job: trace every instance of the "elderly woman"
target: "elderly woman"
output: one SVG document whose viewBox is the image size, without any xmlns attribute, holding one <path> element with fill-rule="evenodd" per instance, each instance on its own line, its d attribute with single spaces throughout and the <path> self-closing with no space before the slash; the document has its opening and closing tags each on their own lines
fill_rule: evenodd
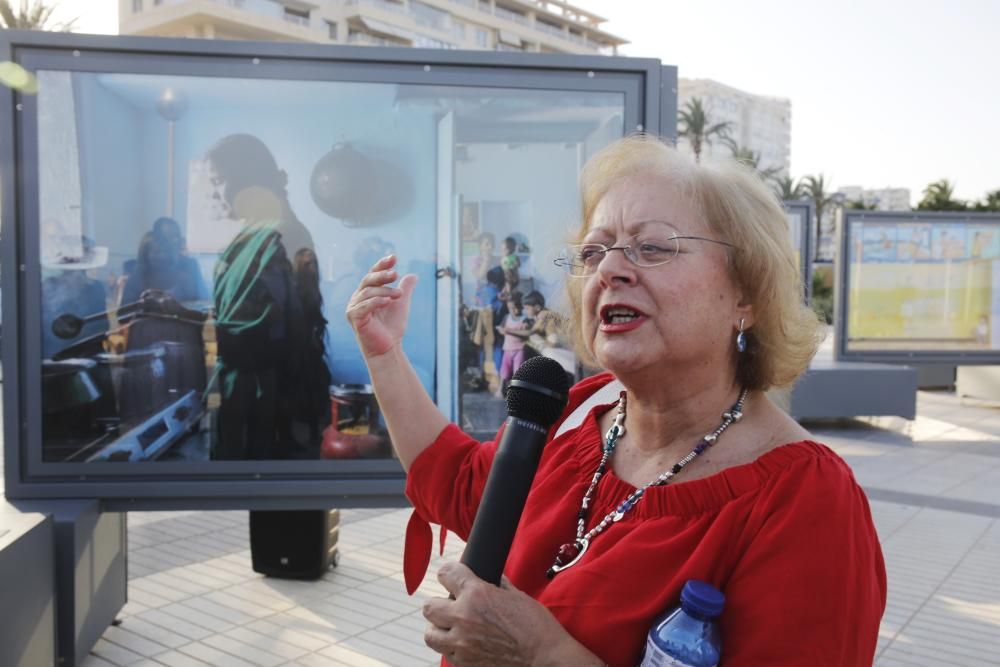
<svg viewBox="0 0 1000 667">
<path fill-rule="evenodd" d="M 783 210 L 768 189 L 749 171 L 738 164 L 699 165 L 654 139 L 639 136 L 623 140 L 596 154 L 582 173 L 583 223 L 577 243 L 564 256 L 579 346 L 604 371 L 575 385 L 562 421 L 551 432 L 506 567 L 507 581 L 499 588 L 481 581 L 461 564 L 446 563 L 437 576 L 453 598 L 426 602 L 426 643 L 453 665 L 637 665 L 655 618 L 677 605 L 682 585 L 691 578 L 710 582 L 724 592 L 727 604 L 720 618 L 723 665 L 871 665 L 886 592 L 884 564 L 866 498 L 846 464 L 768 400 L 765 389 L 790 385 L 805 369 L 818 344 L 817 319 L 804 304 Z M 495 450 L 495 443 L 479 444 L 448 422 L 422 389 L 400 347 L 415 279 L 406 275 L 395 288 L 395 257 L 376 262 L 346 309 L 359 340 L 398 455 L 408 473 L 407 490 L 419 518 L 410 525 L 407 559 L 430 544 L 423 518 L 468 536 Z M 617 438 L 608 430 L 616 422 L 625 428 Z"/>
</svg>

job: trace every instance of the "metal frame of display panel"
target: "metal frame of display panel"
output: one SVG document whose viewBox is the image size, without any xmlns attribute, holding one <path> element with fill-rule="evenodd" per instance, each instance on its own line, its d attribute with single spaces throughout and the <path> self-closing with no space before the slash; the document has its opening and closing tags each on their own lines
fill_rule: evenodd
<svg viewBox="0 0 1000 667">
<path fill-rule="evenodd" d="M 801 200 L 783 200 L 782 204 L 787 212 L 799 213 L 802 218 L 800 233 L 800 241 L 798 249 L 800 254 L 800 267 L 803 284 L 805 303 L 811 303 L 811 284 L 813 269 L 812 255 L 813 237 L 813 203 L 809 200 L 803 199 Z"/>
<path fill-rule="evenodd" d="M 844 210 L 839 232 L 835 298 L 835 357 L 838 361 L 894 363 L 913 365 L 928 364 L 963 365 L 1000 365 L 1000 349 L 976 350 L 936 350 L 914 347 L 910 349 L 901 348 L 897 351 L 877 350 L 849 350 L 847 334 L 851 283 L 850 248 L 853 241 L 851 237 L 851 223 L 862 222 L 881 224 L 934 224 L 942 227 L 973 224 L 996 227 L 997 240 L 1000 244 L 1000 215 L 985 213 L 947 212 L 881 212 L 854 210 Z M 1000 291 L 992 297 L 995 302 L 1000 298 Z"/>
<path fill-rule="evenodd" d="M 317 466 L 315 461 L 268 460 L 264 461 L 157 462 L 148 472 L 116 463 L 41 463 L 24 454 L 40 450 L 41 407 L 27 399 L 39 387 L 41 370 L 25 360 L 31 350 L 38 351 L 40 328 L 39 256 L 37 252 L 39 231 L 24 222 L 38 219 L 37 153 L 22 139 L 37 128 L 35 99 L 0 85 L 0 166 L 2 170 L 2 267 L 4 336 L 2 353 L 7 391 L 3 392 L 6 493 L 11 498 L 101 498 L 109 509 L 262 508 L 270 509 L 339 506 L 397 506 L 403 503 L 404 474 L 396 460 L 341 460 Z M 0 36 L 0 61 L 16 61 L 30 70 L 41 68 L 101 73 L 159 74 L 352 82 L 463 86 L 622 93 L 625 132 L 644 130 L 674 138 L 676 125 L 661 126 L 661 120 L 676 117 L 676 67 L 662 66 L 658 60 L 586 56 L 524 54 L 129 37 L 103 37 L 28 31 L 4 31 Z"/>
</svg>

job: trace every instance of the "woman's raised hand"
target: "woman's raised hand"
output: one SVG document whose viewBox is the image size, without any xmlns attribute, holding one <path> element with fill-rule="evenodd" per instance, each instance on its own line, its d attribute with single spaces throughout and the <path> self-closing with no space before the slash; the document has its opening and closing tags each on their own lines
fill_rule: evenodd
<svg viewBox="0 0 1000 667">
<path fill-rule="evenodd" d="M 399 277 L 395 267 L 397 260 L 396 255 L 389 255 L 376 262 L 365 276 L 349 300 L 346 310 L 346 316 L 354 331 L 362 352 L 366 358 L 382 355 L 401 342 L 406 329 L 409 309 L 417 277 L 411 274 L 403 277 L 397 288 L 389 285 Z"/>
</svg>

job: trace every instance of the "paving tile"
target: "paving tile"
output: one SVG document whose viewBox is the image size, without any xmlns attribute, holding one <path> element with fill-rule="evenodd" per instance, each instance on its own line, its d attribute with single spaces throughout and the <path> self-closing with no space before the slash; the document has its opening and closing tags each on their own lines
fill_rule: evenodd
<svg viewBox="0 0 1000 667">
<path fill-rule="evenodd" d="M 403 655 L 408 656 L 412 659 L 424 661 L 433 659 L 435 654 L 424 642 L 422 633 L 417 639 L 411 636 L 401 637 L 395 634 L 388 633 L 379 628 L 360 635 L 356 639 L 366 641 L 383 648 L 389 649 Z"/>
<path fill-rule="evenodd" d="M 205 629 L 211 633 L 223 632 L 231 628 L 235 624 L 217 616 L 206 614 L 195 607 L 201 605 L 195 597 L 184 601 L 163 607 L 162 611 L 183 623 L 190 623 Z"/>
<path fill-rule="evenodd" d="M 169 650 L 170 646 L 151 639 L 133 631 L 131 627 L 127 628 L 122 626 L 110 626 L 104 633 L 102 638 L 116 645 L 127 649 L 143 657 L 151 657 Z"/>
<path fill-rule="evenodd" d="M 305 635 L 322 642 L 324 647 L 334 644 L 347 638 L 353 633 L 339 627 L 336 622 L 303 608 L 296 607 L 285 613 L 269 617 L 266 621 L 282 627 L 295 633 Z M 358 631 L 365 631 L 361 627 Z"/>
<path fill-rule="evenodd" d="M 345 662 L 331 657 L 318 654 L 311 654 L 299 659 L 296 662 L 304 667 L 362 667 L 360 662 Z M 368 667 L 385 664 L 377 661 L 372 661 L 367 663 Z"/>
<path fill-rule="evenodd" d="M 230 655 L 234 656 L 261 667 L 277 667 L 288 659 L 233 637 L 229 633 L 224 634 L 217 634 L 202 640 L 202 643 Z"/>
<path fill-rule="evenodd" d="M 207 596 L 189 598 L 183 604 L 190 610 L 194 610 L 204 615 L 219 619 L 233 625 L 241 625 L 253 620 L 256 616 L 234 608 L 211 599 Z"/>
<path fill-rule="evenodd" d="M 186 637 L 189 641 L 201 639 L 214 633 L 214 630 L 197 623 L 194 619 L 190 621 L 158 609 L 154 609 L 140 614 L 135 617 L 157 627 L 161 628 L 171 633 Z"/>
<path fill-rule="evenodd" d="M 138 587 L 134 586 L 131 579 L 128 585 L 128 595 L 129 599 L 148 609 L 153 609 L 165 606 L 172 603 L 172 601 L 162 597 L 147 592 Z"/>
<path fill-rule="evenodd" d="M 130 616 L 123 621 L 119 628 L 171 649 L 191 642 L 191 638 L 174 632 L 158 623 L 153 623 L 138 616 Z M 114 627 L 105 632 L 105 637 L 110 637 L 109 633 Z"/>
<path fill-rule="evenodd" d="M 317 653 L 318 655 L 338 660 L 354 667 L 405 667 L 409 659 L 405 656 L 393 654 L 392 661 L 388 660 L 382 655 L 376 655 L 370 651 L 372 647 L 364 646 L 355 649 L 347 645 L 346 642 L 325 649 Z"/>
<path fill-rule="evenodd" d="M 145 656 L 113 643 L 101 637 L 90 652 L 91 654 L 112 664 L 121 667 L 133 664 L 144 659 Z"/>
<path fill-rule="evenodd" d="M 99 656 L 91 654 L 86 656 L 81 664 L 81 667 L 117 667 L 116 663 L 110 662 Z M 132 663 L 134 666 L 140 663 Z"/>
<path fill-rule="evenodd" d="M 306 653 L 317 651 L 327 646 L 331 643 L 328 639 L 320 639 L 313 635 L 288 627 L 274 623 L 269 620 L 260 620 L 247 625 L 247 629 L 255 631 L 301 649 Z"/>
<path fill-rule="evenodd" d="M 201 642 L 196 642 L 180 648 L 179 651 L 184 654 L 202 661 L 214 667 L 260 667 L 257 663 L 250 662 L 234 655 L 225 652 Z M 214 635 L 208 639 L 214 638 Z"/>
</svg>

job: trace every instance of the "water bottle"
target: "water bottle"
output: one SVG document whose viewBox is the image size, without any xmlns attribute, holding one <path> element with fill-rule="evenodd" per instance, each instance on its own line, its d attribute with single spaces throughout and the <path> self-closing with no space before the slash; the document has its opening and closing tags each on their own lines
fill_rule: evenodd
<svg viewBox="0 0 1000 667">
<path fill-rule="evenodd" d="M 657 619 L 648 634 L 644 655 L 639 667 L 717 667 L 721 656 L 721 638 L 715 619 L 721 614 L 725 600 L 724 595 L 712 585 L 696 580 L 688 580 L 683 587 L 680 606 Z"/>
</svg>

